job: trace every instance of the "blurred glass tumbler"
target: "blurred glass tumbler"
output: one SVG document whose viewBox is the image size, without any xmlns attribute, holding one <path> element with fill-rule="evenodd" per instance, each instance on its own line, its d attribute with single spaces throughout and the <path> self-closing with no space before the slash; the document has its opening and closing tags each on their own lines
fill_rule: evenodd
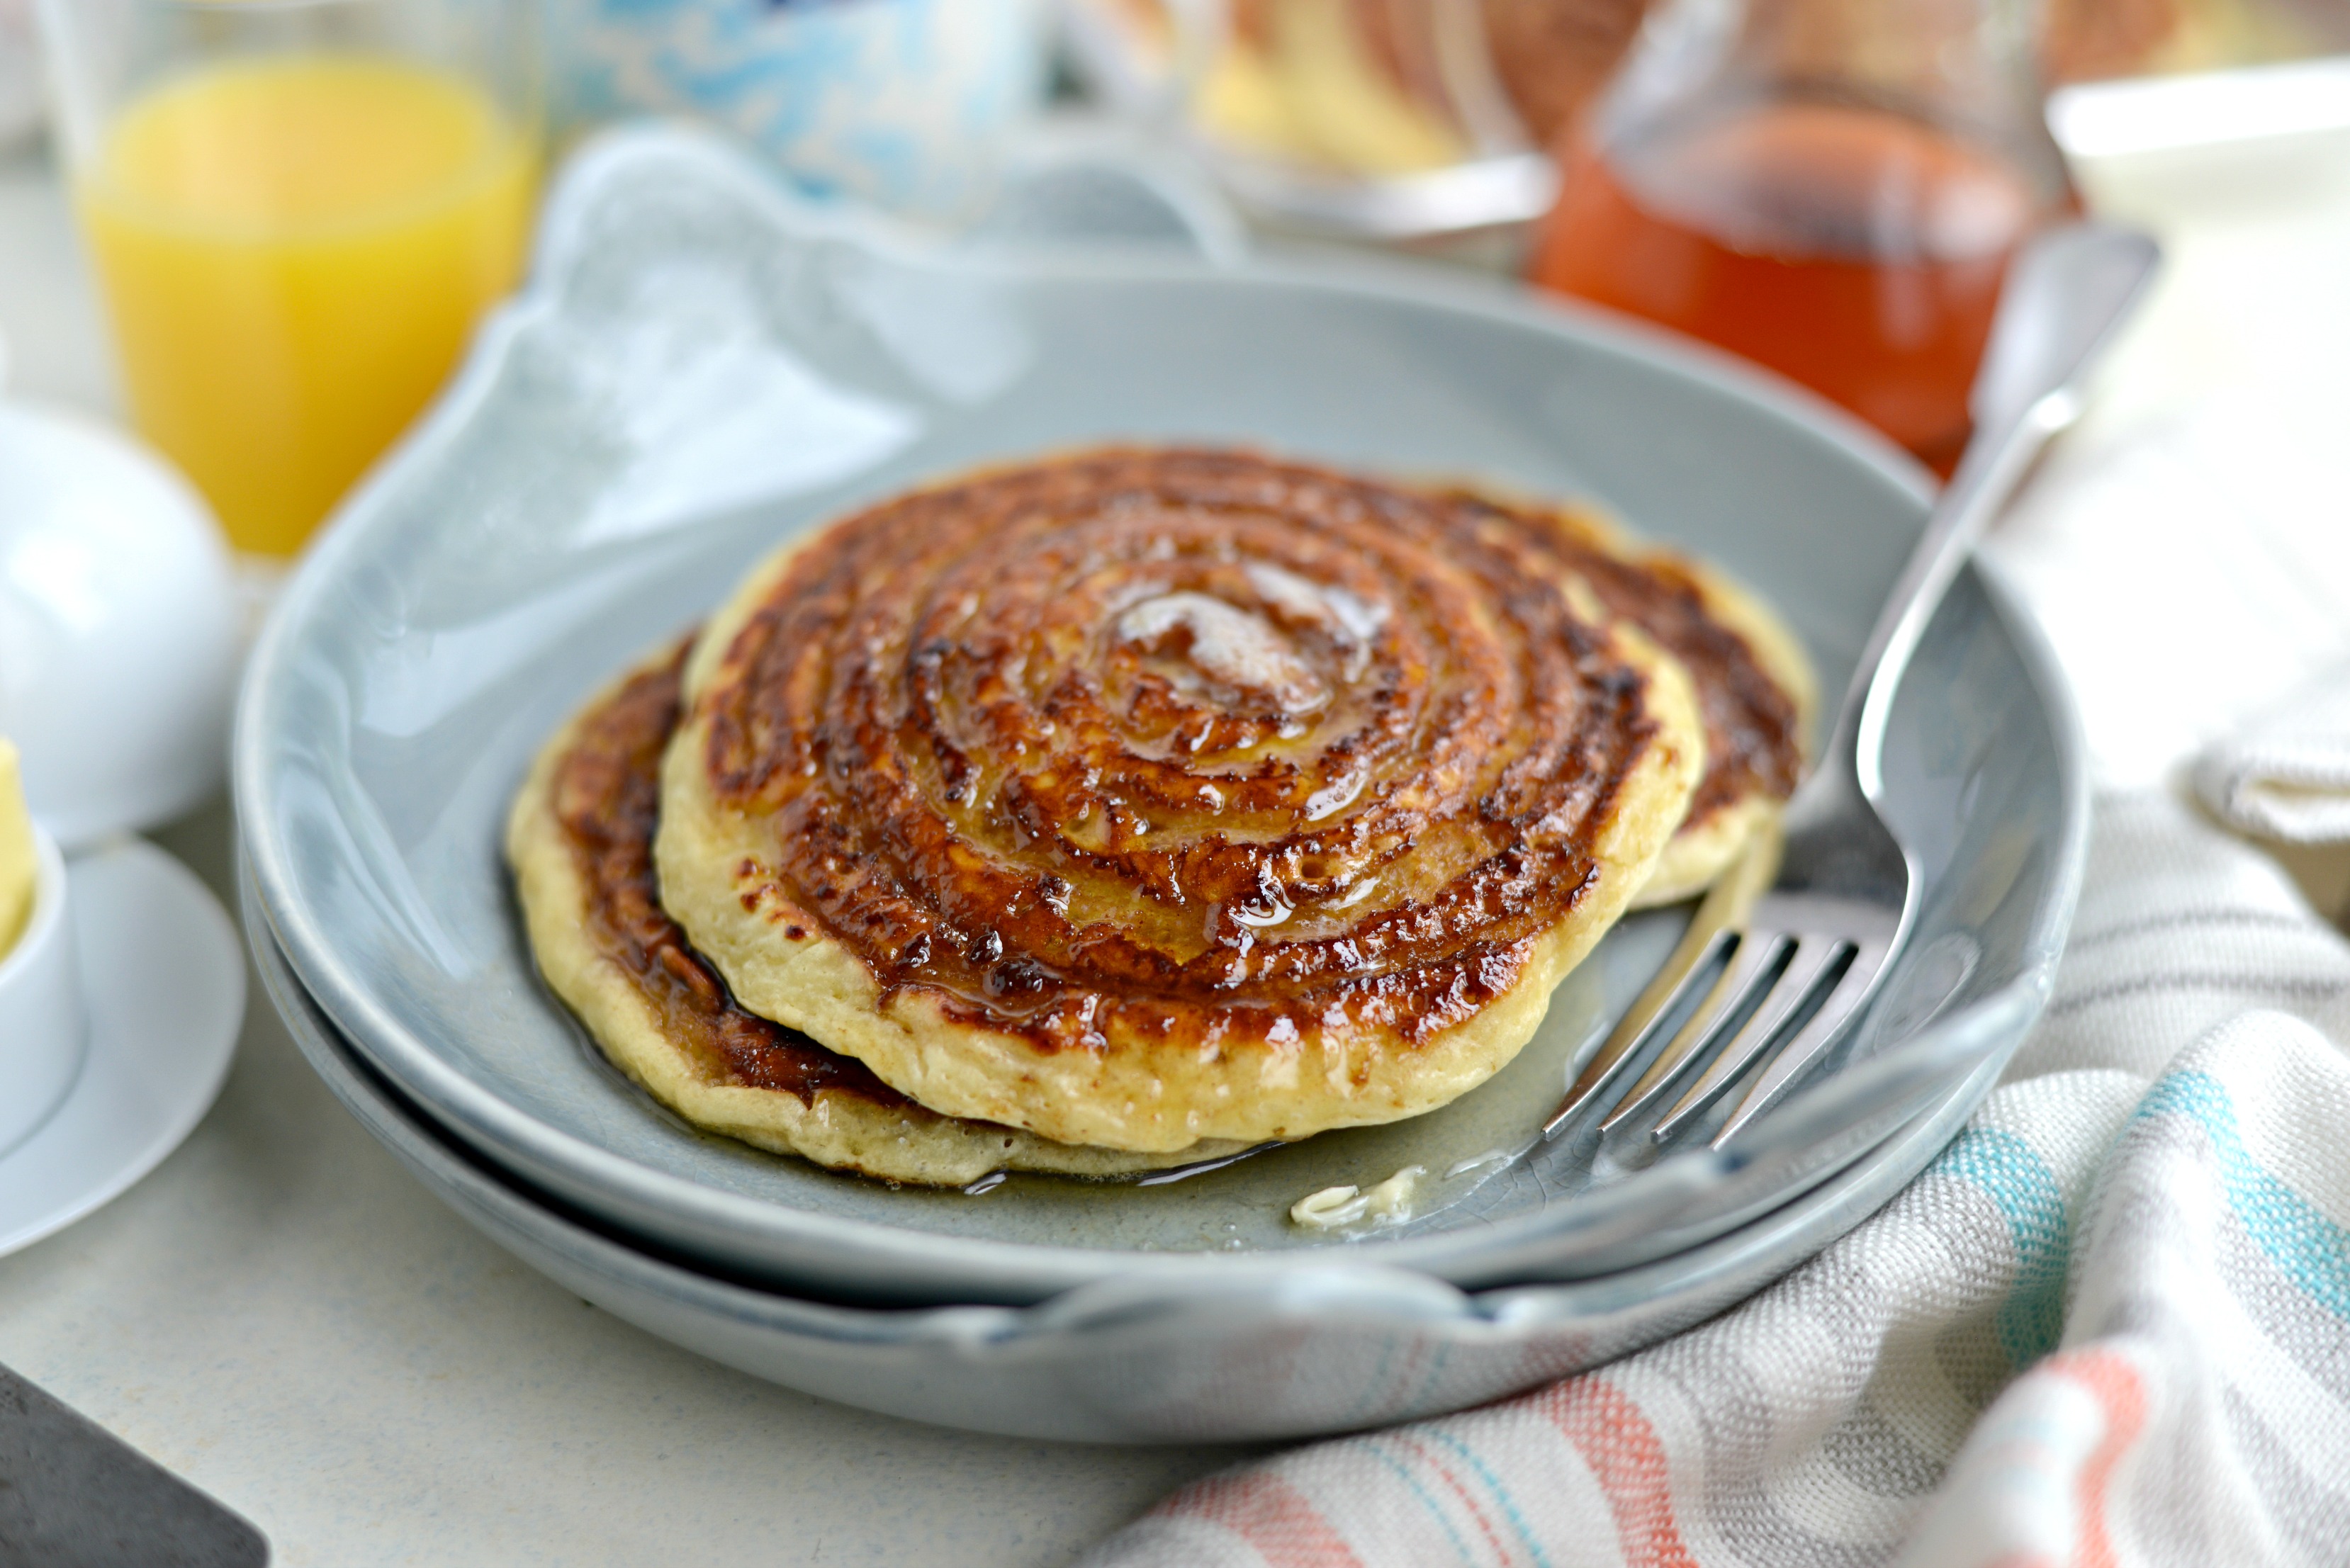
<svg viewBox="0 0 2350 1568">
<path fill-rule="evenodd" d="M 1409 240 L 1520 223 L 1546 209 L 1556 182 L 1538 143 L 1542 128 L 1574 107 L 1605 71 L 1637 21 L 1642 0 L 1064 0 L 1072 64 L 1103 101 L 1190 144 L 1243 205 L 1279 226 L 1367 239 Z"/>
<path fill-rule="evenodd" d="M 2065 212 L 2072 200 L 2067 176 L 2043 119 L 2029 7 L 2020 0 L 1671 0 L 1651 16 L 1630 57 L 1588 116 L 1562 144 L 1563 190 L 1540 239 L 1531 272 L 1540 284 L 1672 327 L 1773 368 L 1861 416 L 1946 476 L 1970 434 L 1967 398 L 2009 257 L 2033 231 Z"/>
<path fill-rule="evenodd" d="M 689 113 L 719 124 L 761 148 L 808 190 L 839 193 L 907 213 L 946 220 L 967 215 L 983 204 L 1009 140 L 1040 108 L 1047 80 L 1045 0 L 551 0 L 556 119 L 565 130 L 639 112 Z"/>
<path fill-rule="evenodd" d="M 456 363 L 482 311 L 513 286 L 522 268 L 540 156 L 541 90 L 536 0 L 38 0 L 78 211 L 107 303 L 133 423 L 203 491 L 240 549 L 292 555 L 350 484 L 432 399 Z"/>
</svg>

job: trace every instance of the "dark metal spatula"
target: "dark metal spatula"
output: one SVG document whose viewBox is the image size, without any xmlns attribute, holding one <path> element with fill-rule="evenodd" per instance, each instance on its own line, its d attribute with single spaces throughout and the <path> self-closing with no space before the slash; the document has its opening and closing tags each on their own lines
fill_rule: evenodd
<svg viewBox="0 0 2350 1568">
<path fill-rule="evenodd" d="M 254 1525 L 179 1479 L 31 1383 L 0 1366 L 0 1568 L 259 1568 L 270 1559 L 266 1540 Z"/>
</svg>

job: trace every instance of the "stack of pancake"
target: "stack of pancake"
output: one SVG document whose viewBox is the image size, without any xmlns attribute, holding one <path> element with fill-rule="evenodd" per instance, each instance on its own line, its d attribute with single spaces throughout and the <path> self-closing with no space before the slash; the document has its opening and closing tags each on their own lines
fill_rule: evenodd
<svg viewBox="0 0 2350 1568">
<path fill-rule="evenodd" d="M 1232 452 L 1118 448 L 972 474 L 884 502 L 793 542 L 757 566 L 697 635 L 655 654 L 588 702 L 545 747 L 514 805 L 507 845 L 540 971 L 615 1064 L 692 1123 L 769 1149 L 894 1181 L 961 1185 L 1002 1168 L 1106 1177 L 1196 1162 L 1259 1143 L 1415 1116 L 1448 1103 L 1498 1072 L 1533 1035 L 1555 987 L 1627 909 L 1690 897 L 1719 877 L 1794 786 L 1813 697 L 1795 639 L 1755 600 L 1697 562 L 1638 546 L 1585 513 L 1451 488 L 1401 484 Z"/>
</svg>

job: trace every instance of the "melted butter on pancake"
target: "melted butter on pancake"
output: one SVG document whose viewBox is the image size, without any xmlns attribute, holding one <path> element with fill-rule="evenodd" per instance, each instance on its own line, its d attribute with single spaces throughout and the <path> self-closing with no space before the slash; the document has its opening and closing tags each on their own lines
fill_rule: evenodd
<svg viewBox="0 0 2350 1568">
<path fill-rule="evenodd" d="M 1127 610 L 1117 622 L 1118 638 L 1151 652 L 1172 652 L 1177 671 L 1188 667 L 1230 691 L 1268 698 L 1285 714 L 1305 714 L 1327 703 L 1331 693 L 1282 635 L 1259 616 L 1208 595 L 1186 591 L 1155 596 Z"/>
</svg>

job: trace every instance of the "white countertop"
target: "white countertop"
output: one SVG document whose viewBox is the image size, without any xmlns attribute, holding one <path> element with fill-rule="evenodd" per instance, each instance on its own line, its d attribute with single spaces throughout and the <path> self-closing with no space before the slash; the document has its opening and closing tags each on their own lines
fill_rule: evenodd
<svg viewBox="0 0 2350 1568">
<path fill-rule="evenodd" d="M 236 1061 L 220 1100 L 186 1144 L 135 1189 L 91 1218 L 0 1262 L 0 1360 L 255 1521 L 283 1564 L 638 1564 L 691 1559 L 741 1563 L 1036 1565 L 1060 1563 L 1177 1485 L 1247 1451 L 1237 1448 L 1095 1449 L 967 1435 L 869 1414 L 768 1385 L 672 1347 L 572 1297 L 474 1232 L 403 1171 L 305 1066 L 255 980 Z M 57 186 L 42 161 L 0 154 L 0 328 L 13 349 L 9 389 L 107 413 L 115 406 L 100 327 Z M 232 901 L 231 819 L 224 802 L 155 837 Z"/>
</svg>

